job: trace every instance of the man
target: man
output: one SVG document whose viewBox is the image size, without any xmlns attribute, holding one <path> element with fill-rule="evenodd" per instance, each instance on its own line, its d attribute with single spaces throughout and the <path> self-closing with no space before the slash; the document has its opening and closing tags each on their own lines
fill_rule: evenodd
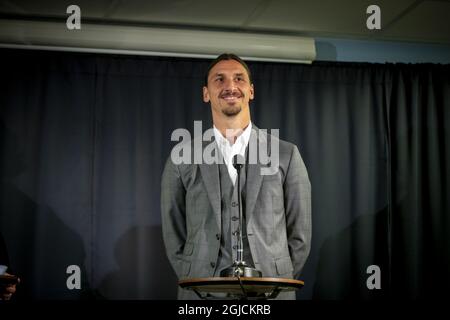
<svg viewBox="0 0 450 320">
<path fill-rule="evenodd" d="M 162 178 L 161 202 L 163 235 L 168 257 L 179 279 L 218 276 L 236 260 L 238 217 L 236 171 L 232 163 L 232 157 L 237 153 L 249 160 L 249 142 L 277 142 L 279 162 L 273 174 L 263 174 L 264 164 L 247 162 L 241 176 L 241 190 L 244 221 L 243 235 L 244 259 L 248 265 L 261 271 L 264 277 L 298 278 L 309 254 L 311 234 L 311 188 L 306 168 L 296 146 L 264 132 L 251 123 L 249 102 L 254 99 L 254 89 L 249 68 L 240 58 L 232 54 L 222 54 L 213 61 L 208 69 L 203 90 L 204 103 L 210 103 L 214 128 L 213 145 L 220 155 L 221 163 L 187 163 L 175 164 L 171 157 L 167 161 Z M 196 295 L 189 291 L 180 288 L 178 299 L 195 299 Z M 280 294 L 281 299 L 295 299 L 295 293 Z M 202 142 L 205 149 L 209 144 Z"/>
</svg>

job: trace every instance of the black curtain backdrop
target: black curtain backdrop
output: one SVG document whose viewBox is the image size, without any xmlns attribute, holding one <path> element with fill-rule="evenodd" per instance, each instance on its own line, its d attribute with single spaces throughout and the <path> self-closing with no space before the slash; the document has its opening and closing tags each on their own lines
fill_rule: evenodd
<svg viewBox="0 0 450 320">
<path fill-rule="evenodd" d="M 164 162 L 175 142 L 170 141 L 172 130 L 184 127 L 193 132 L 193 120 L 202 120 L 204 130 L 211 125 L 210 106 L 202 102 L 203 77 L 209 60 L 124 56 L 9 50 L 1 49 L 0 124 L 1 151 L 0 228 L 8 248 L 11 267 L 22 279 L 16 299 L 47 298 L 167 299 L 176 298 L 176 278 L 166 258 L 162 240 L 160 214 L 160 179 Z M 320 62 L 304 65 L 251 62 L 256 96 L 251 108 L 253 122 L 260 128 L 280 128 L 280 137 L 297 144 L 308 169 L 312 185 L 313 231 L 312 250 L 302 276 L 307 285 L 297 294 L 300 299 L 343 299 L 426 298 L 449 297 L 450 275 L 449 163 L 450 157 L 450 65 L 416 65 L 398 64 L 330 63 Z M 82 290 L 68 290 L 66 285 L 68 265 L 80 265 L 82 277 Z M 366 285 L 369 265 L 379 265 L 381 272 L 381 290 L 369 290 Z"/>
</svg>

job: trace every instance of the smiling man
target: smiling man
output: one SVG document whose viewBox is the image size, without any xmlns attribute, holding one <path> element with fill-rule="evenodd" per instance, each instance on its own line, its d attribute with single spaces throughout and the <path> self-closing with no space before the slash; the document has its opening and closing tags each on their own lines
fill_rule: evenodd
<svg viewBox="0 0 450 320">
<path fill-rule="evenodd" d="M 162 178 L 161 201 L 163 235 L 168 257 L 179 279 L 218 276 L 236 260 L 236 250 L 238 242 L 239 212 L 237 204 L 239 191 L 242 197 L 243 221 L 243 245 L 244 261 L 251 267 L 260 270 L 264 277 L 299 278 L 310 250 L 311 232 L 311 187 L 305 165 L 296 146 L 264 132 L 252 124 L 250 114 L 250 101 L 254 99 L 254 88 L 250 70 L 244 61 L 234 54 L 222 54 L 211 63 L 206 73 L 203 91 L 203 101 L 211 105 L 214 135 L 214 146 L 222 161 L 211 164 L 182 163 L 176 165 L 170 157 L 167 161 Z M 233 156 L 238 154 L 248 159 L 252 149 L 248 147 L 255 139 L 259 147 L 259 142 L 276 141 L 279 162 L 275 174 L 261 175 L 263 164 L 248 161 L 241 171 L 240 190 L 237 190 L 237 173 L 232 163 Z M 196 294 L 179 288 L 179 299 L 196 299 Z M 279 299 L 295 299 L 295 293 L 280 294 Z M 203 149 L 208 145 L 203 142 Z"/>
<path fill-rule="evenodd" d="M 223 59 L 216 63 L 211 65 L 206 76 L 205 85 L 203 88 L 203 99 L 206 103 L 211 102 L 213 121 L 216 126 L 228 123 L 235 123 L 242 129 L 243 124 L 245 128 L 250 122 L 249 101 L 254 99 L 254 90 L 252 82 L 250 78 L 250 72 L 247 66 L 242 64 L 239 60 L 231 59 L 233 57 L 239 58 L 230 54 L 225 54 L 217 59 Z M 224 59 L 226 57 L 230 59 Z"/>
</svg>

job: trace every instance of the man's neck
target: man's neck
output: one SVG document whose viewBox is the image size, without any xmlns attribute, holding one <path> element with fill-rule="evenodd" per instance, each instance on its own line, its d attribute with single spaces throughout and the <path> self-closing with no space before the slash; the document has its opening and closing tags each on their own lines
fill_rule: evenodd
<svg viewBox="0 0 450 320">
<path fill-rule="evenodd" d="M 215 127 L 219 130 L 223 137 L 230 141 L 233 145 L 236 140 L 243 132 L 246 129 L 250 122 L 250 116 L 238 116 L 232 117 L 213 117 L 213 122 Z"/>
</svg>

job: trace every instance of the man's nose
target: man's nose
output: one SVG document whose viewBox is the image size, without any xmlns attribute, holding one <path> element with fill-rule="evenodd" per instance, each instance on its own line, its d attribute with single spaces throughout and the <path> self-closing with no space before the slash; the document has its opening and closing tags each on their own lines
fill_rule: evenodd
<svg viewBox="0 0 450 320">
<path fill-rule="evenodd" d="M 224 89 L 227 91 L 233 92 L 237 87 L 235 81 L 234 83 L 233 79 L 225 79 L 224 85 Z"/>
</svg>

